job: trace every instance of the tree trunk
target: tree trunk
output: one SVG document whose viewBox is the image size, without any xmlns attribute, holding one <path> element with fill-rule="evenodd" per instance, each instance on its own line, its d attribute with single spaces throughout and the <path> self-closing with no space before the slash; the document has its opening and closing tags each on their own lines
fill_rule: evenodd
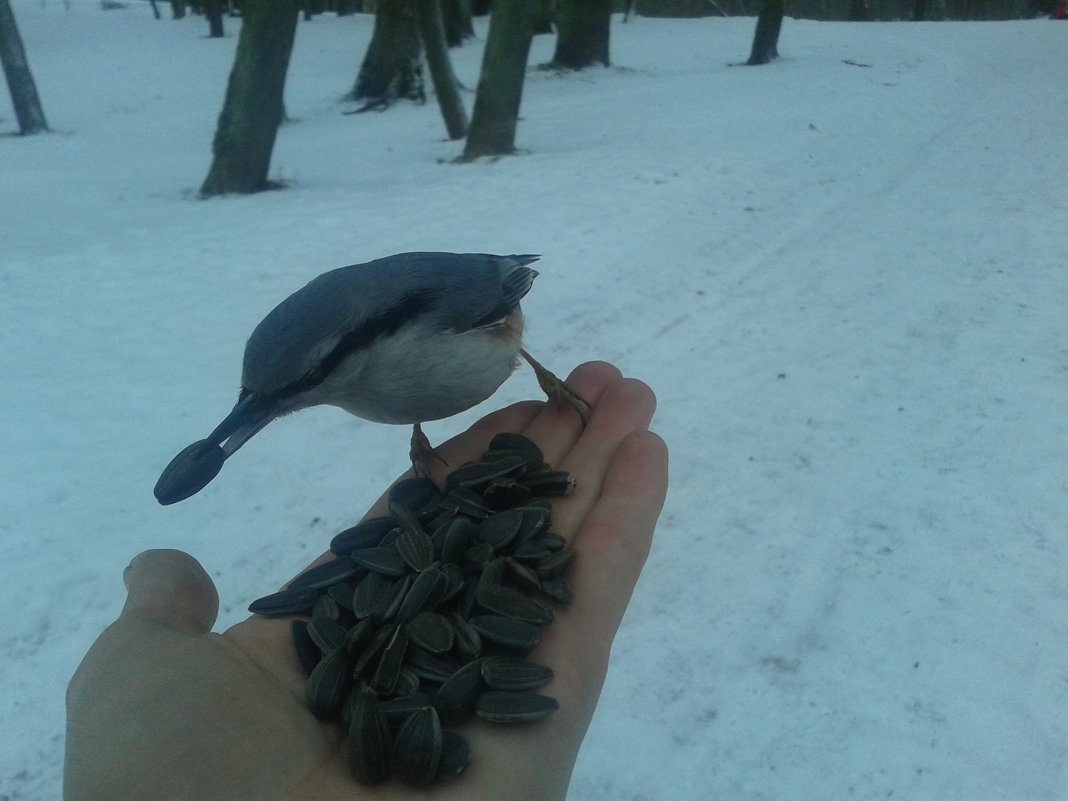
<svg viewBox="0 0 1068 801">
<path fill-rule="evenodd" d="M 746 65 L 758 65 L 765 64 L 779 57 L 777 45 L 784 13 L 784 7 L 783 0 L 762 0 L 761 10 L 759 14 L 755 31 L 751 53 Z"/>
<path fill-rule="evenodd" d="M 171 0 L 172 12 L 172 19 L 180 19 L 185 17 L 187 8 L 185 0 Z"/>
<path fill-rule="evenodd" d="M 47 131 L 48 127 L 9 0 L 0 0 L 0 57 L 18 122 L 21 135 L 27 135 Z"/>
<path fill-rule="evenodd" d="M 912 21 L 924 21 L 926 17 L 926 9 L 927 5 L 926 0 L 914 0 L 912 11 Z"/>
<path fill-rule="evenodd" d="M 850 21 L 869 21 L 870 17 L 865 0 L 850 0 L 848 19 Z"/>
<path fill-rule="evenodd" d="M 367 107 L 388 105 L 400 97 L 421 101 L 425 100 L 421 64 L 421 45 L 412 0 L 380 0 L 376 14 L 374 31 L 354 87 L 348 96 L 352 100 L 368 100 Z"/>
<path fill-rule="evenodd" d="M 439 0 L 416 0 L 417 17 L 429 68 L 448 136 L 450 140 L 462 139 L 466 134 L 468 122 L 454 73 L 449 59 L 440 4 Z"/>
<path fill-rule="evenodd" d="M 461 161 L 468 161 L 484 156 L 505 155 L 514 152 L 516 129 L 527 62 L 532 38 L 531 25 L 531 5 L 529 0 L 495 0 L 486 43 L 470 128 Z"/>
<path fill-rule="evenodd" d="M 474 37 L 474 33 L 469 0 L 443 0 L 442 7 L 442 13 L 444 25 L 446 42 L 449 47 L 459 47 L 466 39 Z"/>
<path fill-rule="evenodd" d="M 223 13 L 222 6 L 222 0 L 204 0 L 203 6 L 205 15 L 209 23 L 209 38 L 220 38 L 224 37 Z"/>
<path fill-rule="evenodd" d="M 252 193 L 273 187 L 267 178 L 271 155 L 279 126 L 284 118 L 283 92 L 300 6 L 298 0 L 246 0 L 242 4 L 242 24 L 234 64 L 230 76 L 224 105 L 220 115 L 213 145 L 214 160 L 201 189 L 202 197 L 230 193 Z"/>
<path fill-rule="evenodd" d="M 557 21 L 558 35 L 555 53 L 550 65 L 570 69 L 580 69 L 597 64 L 606 66 L 610 63 L 609 52 L 610 25 L 612 5 L 611 0 L 561 0 L 557 7 Z"/>
</svg>

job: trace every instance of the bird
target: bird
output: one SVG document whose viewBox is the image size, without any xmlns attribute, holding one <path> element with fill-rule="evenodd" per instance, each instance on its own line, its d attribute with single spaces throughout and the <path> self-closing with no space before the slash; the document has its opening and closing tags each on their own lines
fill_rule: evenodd
<svg viewBox="0 0 1068 801">
<path fill-rule="evenodd" d="M 591 406 L 576 392 L 537 361 L 521 345 L 524 321 L 520 304 L 539 273 L 529 266 L 541 256 L 411 251 L 324 272 L 281 302 L 255 327 L 245 346 L 240 389 L 234 408 L 209 435 L 180 451 L 163 471 L 153 491 L 158 503 L 168 505 L 190 498 L 214 479 L 227 459 L 270 422 L 282 416 L 317 405 L 332 405 L 371 422 L 413 425 L 410 456 L 417 472 L 426 473 L 426 457 L 435 455 L 419 424 L 456 415 L 491 396 L 525 358 L 548 396 L 571 404 L 585 423 Z"/>
</svg>

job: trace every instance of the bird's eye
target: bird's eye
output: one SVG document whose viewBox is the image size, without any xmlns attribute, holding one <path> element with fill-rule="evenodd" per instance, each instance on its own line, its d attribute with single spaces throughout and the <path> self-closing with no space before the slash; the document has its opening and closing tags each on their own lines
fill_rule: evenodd
<svg viewBox="0 0 1068 801">
<path fill-rule="evenodd" d="M 303 389 L 310 389 L 319 385 L 325 379 L 325 371 L 320 367 L 316 367 L 307 373 L 299 382 Z"/>
</svg>

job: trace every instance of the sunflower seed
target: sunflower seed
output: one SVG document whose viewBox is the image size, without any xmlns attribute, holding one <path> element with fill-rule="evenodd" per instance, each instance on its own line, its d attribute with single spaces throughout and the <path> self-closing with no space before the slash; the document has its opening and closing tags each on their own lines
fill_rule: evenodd
<svg viewBox="0 0 1068 801">
<path fill-rule="evenodd" d="M 382 713 L 377 696 L 373 690 L 365 686 L 358 691 L 349 728 L 349 760 L 351 772 L 357 781 L 365 785 L 377 785 L 387 777 L 390 753 L 390 737 L 389 728 Z"/>
<path fill-rule="evenodd" d="M 335 600 L 328 594 L 323 594 L 318 597 L 313 606 L 311 614 L 313 619 L 327 619 L 336 622 L 340 616 L 340 608 Z"/>
<path fill-rule="evenodd" d="M 559 534 L 549 532 L 545 532 L 538 537 L 539 541 L 551 552 L 559 551 L 567 546 L 567 540 Z"/>
<path fill-rule="evenodd" d="M 502 451 L 512 451 L 521 456 L 528 463 L 532 462 L 537 463 L 542 461 L 544 457 L 539 447 L 530 439 L 520 434 L 501 432 L 494 436 L 489 445 L 487 455 Z"/>
<path fill-rule="evenodd" d="M 542 606 L 519 591 L 510 588 L 492 584 L 480 586 L 476 597 L 479 604 L 488 611 L 507 617 L 541 626 L 548 625 L 553 622 L 553 615 L 552 611 Z"/>
<path fill-rule="evenodd" d="M 377 547 L 355 550 L 350 554 L 350 558 L 356 563 L 365 567 L 369 570 L 386 576 L 397 577 L 405 575 L 408 571 L 408 567 L 400 555 L 393 548 L 385 547 Z"/>
<path fill-rule="evenodd" d="M 330 550 L 339 556 L 346 556 L 355 550 L 379 546 L 383 538 L 396 524 L 388 517 L 380 517 L 366 520 L 337 534 L 330 543 Z"/>
<path fill-rule="evenodd" d="M 315 589 L 321 589 L 347 579 L 357 573 L 360 568 L 349 559 L 338 558 L 309 569 L 292 580 L 289 585 L 290 588 L 300 588 L 305 587 Z"/>
<path fill-rule="evenodd" d="M 418 692 L 396 697 L 380 703 L 380 708 L 389 725 L 394 728 L 399 728 L 408 718 L 416 710 L 431 706 L 431 698 L 424 693 Z"/>
<path fill-rule="evenodd" d="M 540 589 L 540 579 L 535 569 L 511 557 L 506 557 L 505 561 L 508 575 L 517 585 L 527 590 L 536 590 Z"/>
<path fill-rule="evenodd" d="M 480 570 L 493 558 L 493 548 L 487 543 L 482 542 L 472 546 L 465 551 L 463 565 L 466 569 L 473 570 Z"/>
<path fill-rule="evenodd" d="M 576 483 L 574 478 L 568 473 L 564 471 L 557 471 L 548 470 L 540 472 L 525 474 L 520 481 L 536 495 L 545 496 L 562 496 L 570 494 L 574 489 Z"/>
<path fill-rule="evenodd" d="M 335 621 L 324 618 L 312 620 L 307 627 L 307 633 L 312 640 L 324 655 L 345 646 L 347 641 L 347 631 Z"/>
<path fill-rule="evenodd" d="M 429 536 L 420 530 L 405 529 L 400 535 L 394 545 L 401 558 L 415 571 L 425 570 L 434 561 L 434 546 Z"/>
<path fill-rule="evenodd" d="M 334 600 L 339 607 L 348 611 L 353 611 L 353 603 L 354 585 L 346 581 L 328 587 L 326 591 L 327 595 Z"/>
<path fill-rule="evenodd" d="M 392 752 L 392 772 L 407 783 L 417 786 L 429 784 L 437 774 L 442 748 L 442 727 L 436 710 L 431 706 L 413 712 L 402 726 L 394 740 Z"/>
<path fill-rule="evenodd" d="M 551 681 L 554 674 L 550 668 L 517 658 L 501 656 L 491 656 L 482 661 L 482 678 L 489 687 L 495 690 L 514 691 L 525 691 L 538 689 Z"/>
<path fill-rule="evenodd" d="M 534 538 L 521 543 L 512 551 L 512 557 L 518 560 L 533 561 L 538 561 L 548 556 L 550 553 L 549 549 L 540 541 L 540 538 Z"/>
<path fill-rule="evenodd" d="M 524 722 L 537 720 L 547 717 L 559 708 L 558 702 L 550 697 L 531 692 L 510 692 L 493 690 L 485 693 L 477 701 L 476 714 L 489 722 L 502 723 Z"/>
<path fill-rule="evenodd" d="M 434 483 L 428 478 L 423 477 L 403 480 L 394 485 L 390 491 L 388 497 L 390 504 L 402 505 L 415 512 L 420 512 L 440 499 L 440 495 Z"/>
<path fill-rule="evenodd" d="M 472 538 L 477 530 L 476 526 L 468 519 L 464 517 L 458 517 L 450 521 L 443 535 L 442 544 L 440 555 L 443 562 L 462 564 L 464 553 L 470 543 Z"/>
<path fill-rule="evenodd" d="M 405 665 L 421 678 L 436 682 L 443 682 L 457 670 L 460 666 L 456 660 L 446 654 L 434 654 L 414 645 L 410 645 L 408 650 L 407 659 Z"/>
<path fill-rule="evenodd" d="M 568 582 L 561 576 L 547 578 L 542 580 L 541 585 L 541 592 L 557 603 L 563 605 L 570 605 L 573 601 L 573 597 L 571 588 Z"/>
<path fill-rule="evenodd" d="M 372 614 L 374 620 L 382 622 L 389 622 L 394 620 L 398 614 L 401 606 L 412 585 L 412 576 L 408 575 L 398 581 L 381 597 Z"/>
<path fill-rule="evenodd" d="M 368 572 L 355 588 L 352 605 L 354 612 L 358 618 L 370 617 L 381 600 L 393 586 L 395 582 L 382 574 L 374 572 Z"/>
<path fill-rule="evenodd" d="M 291 626 L 291 633 L 297 658 L 305 675 L 309 675 L 322 657 L 322 652 L 308 634 L 307 629 L 308 623 L 303 620 L 293 620 Z"/>
<path fill-rule="evenodd" d="M 446 577 L 447 581 L 447 589 L 440 603 L 445 603 L 457 595 L 463 589 L 465 580 L 463 572 L 459 565 L 451 563 L 447 563 L 442 566 L 442 571 Z"/>
<path fill-rule="evenodd" d="M 399 673 L 397 683 L 394 692 L 397 696 L 414 694 L 418 692 L 421 684 L 420 678 L 409 668 L 402 667 Z"/>
<path fill-rule="evenodd" d="M 482 659 L 469 662 L 461 667 L 440 686 L 434 697 L 435 704 L 447 722 L 458 722 L 474 711 L 476 702 L 484 688 L 482 676 Z"/>
<path fill-rule="evenodd" d="M 441 503 L 442 507 L 451 510 L 456 514 L 461 514 L 476 519 L 487 518 L 494 511 L 486 506 L 479 494 L 466 487 L 458 487 L 449 491 Z"/>
<path fill-rule="evenodd" d="M 395 624 L 388 624 L 376 630 L 368 643 L 356 657 L 353 666 L 353 677 L 357 679 L 366 674 L 369 667 L 379 655 L 393 635 Z"/>
<path fill-rule="evenodd" d="M 470 762 L 470 746 L 466 738 L 454 730 L 444 729 L 442 733 L 442 750 L 436 779 L 440 781 L 449 781 L 455 779 L 466 769 Z"/>
<path fill-rule="evenodd" d="M 482 638 L 503 646 L 523 651 L 529 651 L 538 645 L 541 641 L 543 636 L 540 628 L 532 624 L 499 615 L 481 615 L 470 618 L 470 623 L 478 632 Z"/>
<path fill-rule="evenodd" d="M 482 651 L 481 638 L 477 630 L 462 616 L 456 612 L 450 612 L 449 621 L 454 632 L 454 649 L 457 656 L 464 661 L 472 660 L 480 656 Z"/>
<path fill-rule="evenodd" d="M 417 575 L 402 602 L 397 613 L 397 619 L 402 622 L 410 621 L 421 612 L 435 608 L 441 601 L 448 589 L 449 580 L 442 571 L 431 566 Z"/>
<path fill-rule="evenodd" d="M 546 578 L 560 575 L 574 554 L 574 550 L 570 548 L 565 548 L 540 559 L 536 567 L 538 575 L 542 578 Z"/>
<path fill-rule="evenodd" d="M 490 483 L 493 479 L 521 471 L 525 467 L 526 461 L 520 454 L 507 454 L 491 461 L 479 461 L 466 464 L 456 469 L 446 477 L 446 490 L 453 490 L 463 488 L 478 489 Z"/>
<path fill-rule="evenodd" d="M 322 719 L 334 717 L 338 715 L 347 697 L 352 680 L 351 669 L 348 654 L 344 648 L 337 648 L 324 656 L 314 668 L 308 678 L 305 688 L 308 705 L 313 714 Z"/>
<path fill-rule="evenodd" d="M 364 618 L 358 622 L 347 631 L 346 640 L 346 646 L 352 654 L 357 652 L 366 644 L 370 642 L 375 632 L 374 625 L 370 618 Z"/>
<path fill-rule="evenodd" d="M 512 477 L 502 477 L 491 480 L 481 494 L 485 502 L 494 509 L 503 510 L 522 503 L 531 498 L 532 494 L 530 489 Z"/>
<path fill-rule="evenodd" d="M 516 536 L 524 521 L 523 513 L 512 510 L 505 510 L 494 515 L 483 522 L 478 528 L 477 537 L 480 542 L 489 544 L 496 552 L 504 549 Z"/>
<path fill-rule="evenodd" d="M 407 626 L 399 625 L 395 628 L 393 635 L 383 651 L 377 668 L 371 680 L 371 687 L 382 695 L 389 695 L 394 692 L 399 678 L 401 668 L 409 641 Z"/>
<path fill-rule="evenodd" d="M 310 611 L 318 595 L 317 591 L 307 587 L 288 589 L 263 597 L 252 602 L 248 608 L 250 613 L 266 616 L 279 616 L 306 613 Z"/>
<path fill-rule="evenodd" d="M 420 613 L 413 618 L 409 625 L 409 631 L 412 642 L 433 653 L 443 653 L 448 651 L 453 647 L 454 639 L 453 628 L 445 617 L 434 612 L 425 611 Z"/>
</svg>

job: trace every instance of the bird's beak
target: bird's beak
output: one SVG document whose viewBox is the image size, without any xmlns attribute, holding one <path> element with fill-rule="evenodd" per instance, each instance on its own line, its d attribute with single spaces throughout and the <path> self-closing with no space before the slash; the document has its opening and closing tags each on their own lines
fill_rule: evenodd
<svg viewBox="0 0 1068 801">
<path fill-rule="evenodd" d="M 277 403 L 252 393 L 241 398 L 227 416 L 208 437 L 207 441 L 220 446 L 226 457 L 230 456 L 270 422 L 278 416 Z"/>
<path fill-rule="evenodd" d="M 227 416 L 206 439 L 195 442 L 176 455 L 164 470 L 156 484 L 154 494 L 160 504 L 169 505 L 185 499 L 199 492 L 218 474 L 227 458 L 278 415 L 277 403 L 254 394 L 247 394 L 241 398 Z"/>
</svg>

